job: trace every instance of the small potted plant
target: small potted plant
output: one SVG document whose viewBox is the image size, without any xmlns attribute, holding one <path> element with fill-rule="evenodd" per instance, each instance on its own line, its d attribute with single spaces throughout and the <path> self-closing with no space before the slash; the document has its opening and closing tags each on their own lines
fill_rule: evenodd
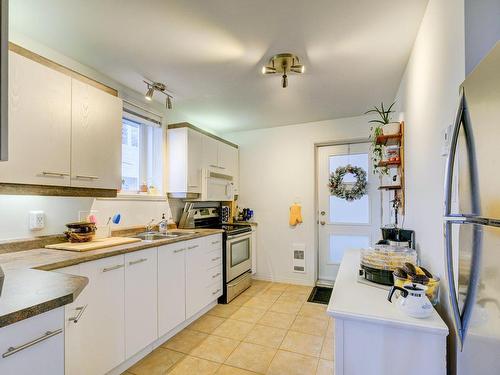
<svg viewBox="0 0 500 375">
<path fill-rule="evenodd" d="M 373 124 L 371 128 L 372 152 L 373 172 L 382 175 L 388 174 L 388 167 L 378 167 L 379 162 L 383 160 L 383 149 L 382 145 L 376 142 L 378 136 L 383 135 L 387 135 L 398 134 L 400 130 L 400 122 L 391 122 L 391 114 L 395 112 L 392 109 L 395 104 L 395 101 L 386 109 L 382 101 L 380 107 L 374 106 L 375 107 L 364 114 L 375 113 L 378 115 L 375 119 L 369 121 L 369 123 Z"/>
</svg>

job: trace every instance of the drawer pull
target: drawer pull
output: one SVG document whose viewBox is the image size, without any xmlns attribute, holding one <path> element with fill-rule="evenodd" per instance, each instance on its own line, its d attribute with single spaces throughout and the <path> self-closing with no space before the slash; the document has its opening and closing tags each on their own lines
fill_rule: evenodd
<svg viewBox="0 0 500 375">
<path fill-rule="evenodd" d="M 58 329 L 54 331 L 48 331 L 42 336 L 22 345 L 15 347 L 9 347 L 7 351 L 1 355 L 4 359 L 23 350 L 35 345 L 48 339 L 59 334 L 63 331 L 62 329 Z"/>
<path fill-rule="evenodd" d="M 216 261 L 221 259 L 220 255 L 219 257 L 212 258 L 211 261 Z"/>
<path fill-rule="evenodd" d="M 103 272 L 107 272 L 119 269 L 124 267 L 124 265 L 122 264 L 118 265 L 116 265 L 111 267 L 105 268 L 101 271 Z"/>
<path fill-rule="evenodd" d="M 213 278 L 213 279 L 221 275 L 220 271 L 219 273 L 217 273 L 211 277 Z"/>
<path fill-rule="evenodd" d="M 178 249 L 174 250 L 174 253 L 179 253 L 186 250 L 184 249 L 186 248 L 181 248 L 183 249 Z"/>
<path fill-rule="evenodd" d="M 188 247 L 189 250 L 195 249 L 195 248 L 199 247 L 199 245 L 196 245 Z"/>
<path fill-rule="evenodd" d="M 86 175 L 76 175 L 75 178 L 78 179 L 85 179 L 94 180 L 98 180 L 99 178 L 98 176 Z"/>
<path fill-rule="evenodd" d="M 67 319 L 70 321 L 73 321 L 74 324 L 78 323 L 78 322 L 81 318 L 84 312 L 87 307 L 87 305 L 85 305 L 83 306 L 78 307 L 74 310 L 78 311 L 78 313 L 75 317 L 71 317 Z"/>
<path fill-rule="evenodd" d="M 221 242 L 219 241 L 212 241 L 211 244 L 214 245 L 218 244 Z"/>
<path fill-rule="evenodd" d="M 141 263 L 147 261 L 147 258 L 142 258 L 134 261 L 130 261 L 129 264 L 130 266 Z"/>
<path fill-rule="evenodd" d="M 69 173 L 59 172 L 42 171 L 41 174 L 46 177 L 63 177 L 71 175 Z"/>
<path fill-rule="evenodd" d="M 220 288 L 215 291 L 211 293 L 213 294 L 211 295 L 215 295 L 217 294 L 222 290 Z"/>
</svg>

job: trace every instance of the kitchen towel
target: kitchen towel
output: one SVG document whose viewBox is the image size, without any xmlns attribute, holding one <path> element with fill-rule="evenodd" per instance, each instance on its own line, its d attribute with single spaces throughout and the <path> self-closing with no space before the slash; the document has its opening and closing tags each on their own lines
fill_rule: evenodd
<svg viewBox="0 0 500 375">
<path fill-rule="evenodd" d="M 291 226 L 295 226 L 303 222 L 301 211 L 301 206 L 298 204 L 293 204 L 290 208 L 289 223 Z"/>
</svg>

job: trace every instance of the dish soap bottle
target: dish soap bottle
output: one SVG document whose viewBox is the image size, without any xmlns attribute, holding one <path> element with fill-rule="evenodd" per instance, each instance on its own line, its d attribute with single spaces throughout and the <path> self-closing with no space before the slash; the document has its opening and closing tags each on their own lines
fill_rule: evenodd
<svg viewBox="0 0 500 375">
<path fill-rule="evenodd" d="M 159 232 L 162 233 L 166 233 L 167 231 L 167 225 L 168 223 L 166 217 L 165 219 L 165 215 L 163 212 L 161 221 L 159 223 Z"/>
</svg>

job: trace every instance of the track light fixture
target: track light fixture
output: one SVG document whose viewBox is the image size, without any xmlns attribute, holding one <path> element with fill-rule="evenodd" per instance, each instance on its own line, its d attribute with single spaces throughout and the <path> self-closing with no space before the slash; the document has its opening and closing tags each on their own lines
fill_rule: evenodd
<svg viewBox="0 0 500 375">
<path fill-rule="evenodd" d="M 147 86 L 147 90 L 145 95 L 145 99 L 149 101 L 151 101 L 153 97 L 155 91 L 156 91 L 160 92 L 166 96 L 166 98 L 165 105 L 167 109 L 171 109 L 173 108 L 172 103 L 173 96 L 167 92 L 166 85 L 162 83 L 144 80 L 144 82 Z"/>
<path fill-rule="evenodd" d="M 299 59 L 296 55 L 289 53 L 282 53 L 274 56 L 269 60 L 268 64 L 262 67 L 262 74 L 267 74 L 282 73 L 282 87 L 285 88 L 288 86 L 288 73 L 292 72 L 295 73 L 301 74 L 305 72 L 305 66 L 301 64 Z"/>
</svg>

